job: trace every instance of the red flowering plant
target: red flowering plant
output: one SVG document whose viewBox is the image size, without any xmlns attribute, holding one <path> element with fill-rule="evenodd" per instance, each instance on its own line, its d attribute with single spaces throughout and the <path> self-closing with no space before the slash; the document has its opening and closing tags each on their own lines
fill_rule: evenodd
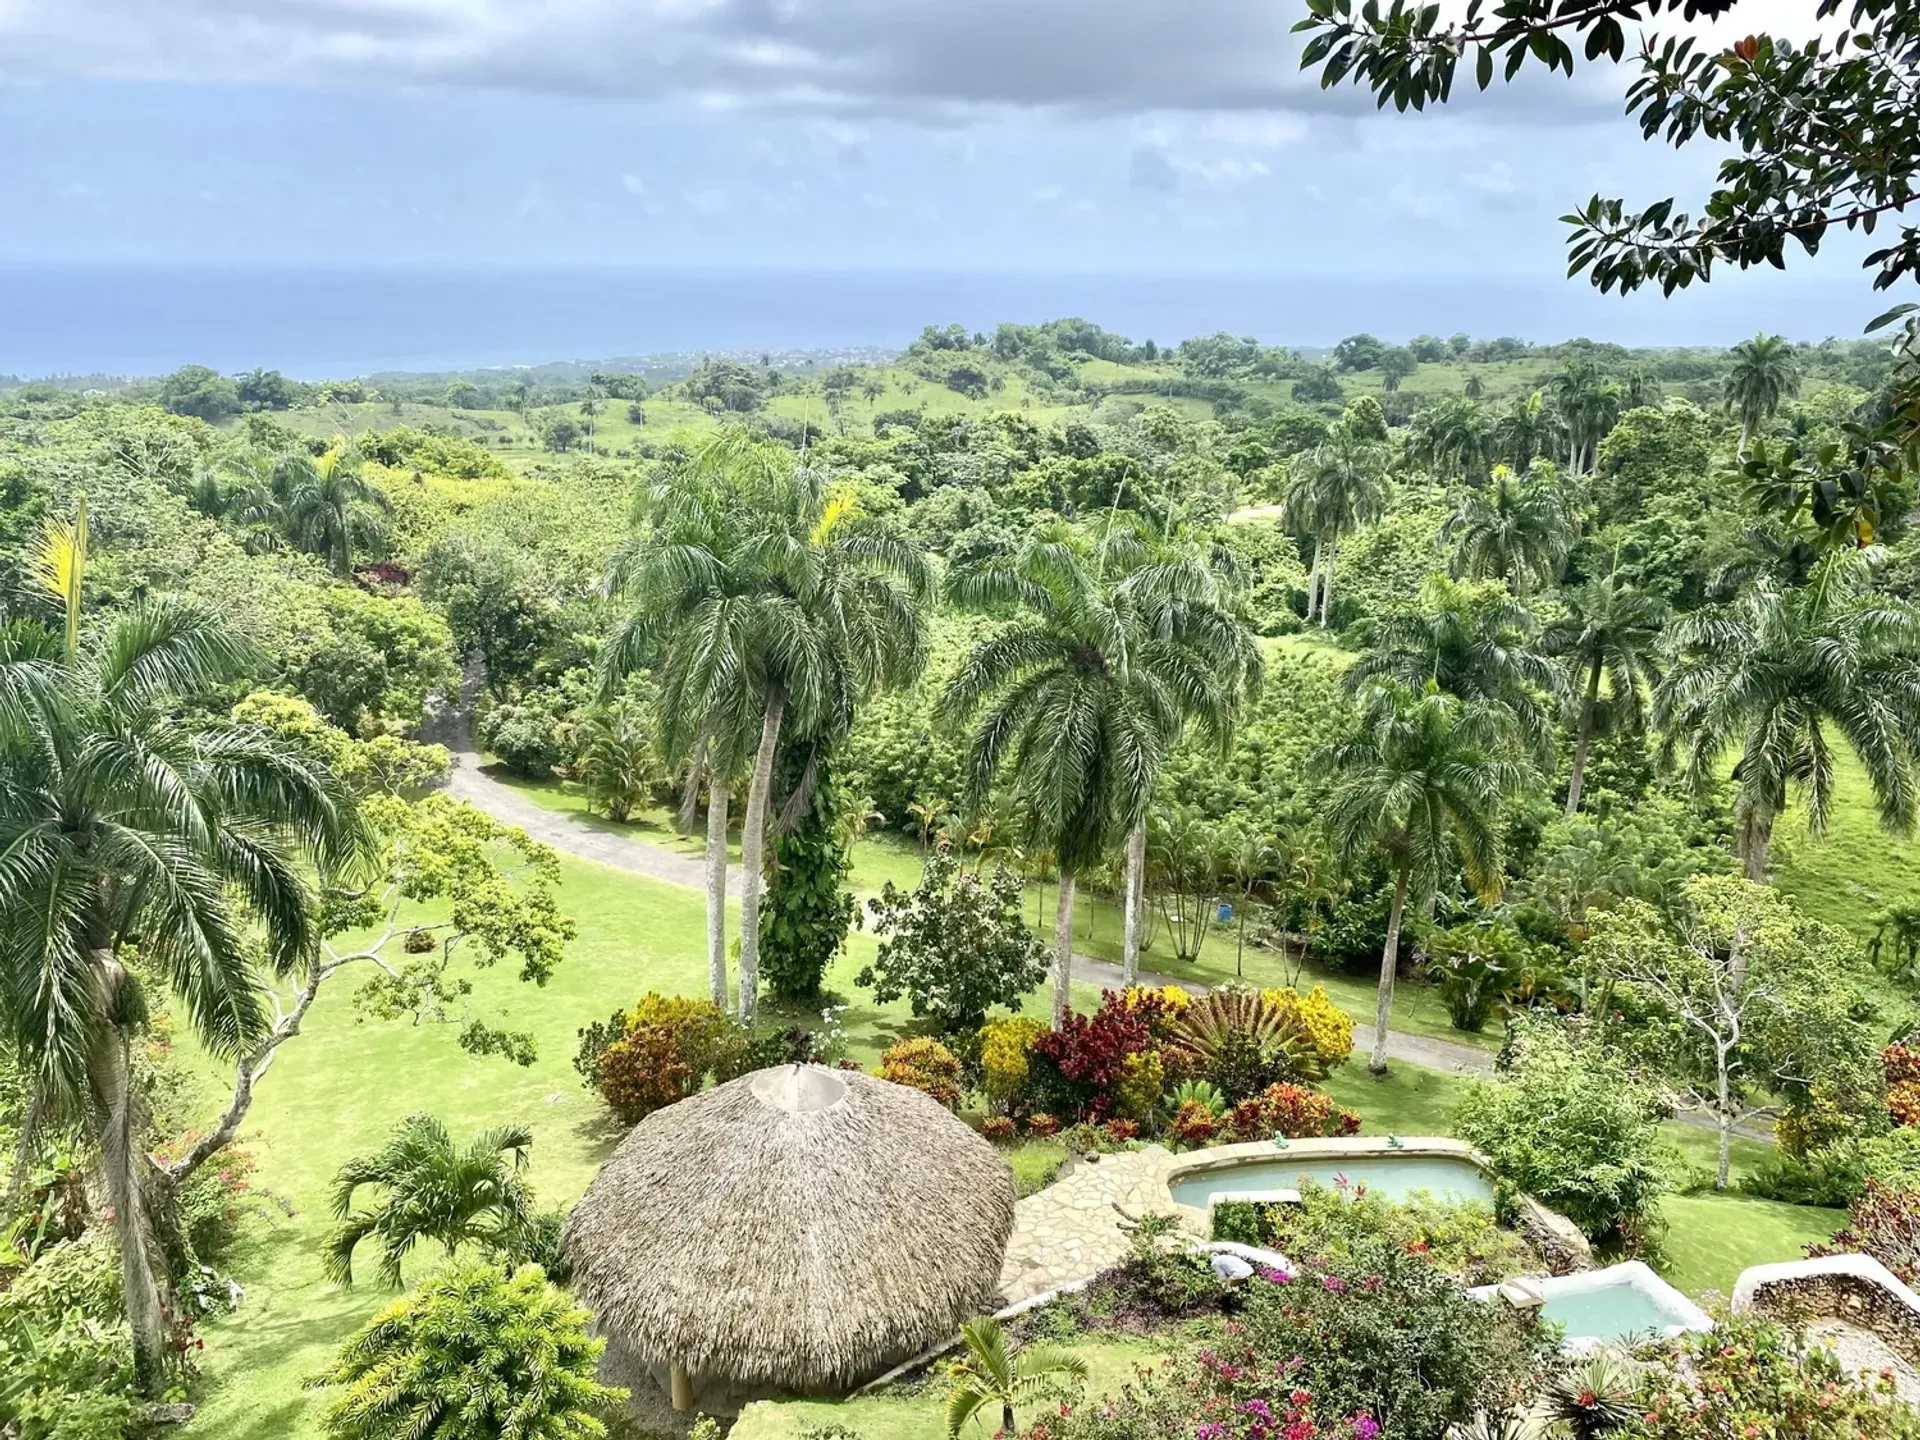
<svg viewBox="0 0 1920 1440">
<path fill-rule="evenodd" d="M 1336 1417 L 1318 1414 L 1312 1395 L 1298 1384 L 1298 1361 L 1259 1362 L 1243 1354 L 1202 1349 L 1191 1355 L 1175 1357 L 1163 1369 L 1137 1368 L 1135 1380 L 1114 1397 L 1094 1404 L 1067 1408 L 1027 1432 L 1026 1440 L 1130 1440 L 1144 1435 L 1214 1440 L 1378 1440 L 1382 1427 L 1367 1413 Z"/>
</svg>

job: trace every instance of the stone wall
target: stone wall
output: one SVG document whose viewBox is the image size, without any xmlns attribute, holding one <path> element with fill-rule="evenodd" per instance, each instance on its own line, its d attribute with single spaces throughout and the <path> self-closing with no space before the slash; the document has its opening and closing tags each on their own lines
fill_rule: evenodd
<svg viewBox="0 0 1920 1440">
<path fill-rule="evenodd" d="M 1735 1287 L 1733 1305 L 1736 1311 L 1750 1310 L 1800 1326 L 1832 1319 L 1872 1334 L 1911 1366 L 1920 1367 L 1920 1297 L 1874 1260 L 1862 1254 L 1755 1267 L 1743 1273 Z"/>
</svg>

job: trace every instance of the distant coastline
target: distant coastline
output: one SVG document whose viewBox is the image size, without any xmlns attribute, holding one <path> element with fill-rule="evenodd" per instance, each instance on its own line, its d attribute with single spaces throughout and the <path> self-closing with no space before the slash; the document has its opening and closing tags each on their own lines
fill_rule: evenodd
<svg viewBox="0 0 1920 1440">
<path fill-rule="evenodd" d="M 1805 340 L 1854 337 L 1878 307 L 1864 277 L 1730 276 L 1674 299 L 1601 297 L 1579 282 L 1283 276 L 1052 274 L 491 267 L 277 267 L 0 264 L 0 372 L 33 377 L 57 374 L 158 374 L 191 362 L 233 373 L 259 364 L 309 380 L 384 371 L 431 371 L 677 351 L 902 347 L 925 325 L 955 322 L 989 331 L 996 323 L 1081 315 L 1115 331 L 1168 344 L 1221 329 L 1280 345 L 1321 346 L 1363 330 L 1391 339 L 1461 330 L 1549 343 L 1578 335 L 1633 345 L 1727 344 L 1763 330 Z"/>
</svg>

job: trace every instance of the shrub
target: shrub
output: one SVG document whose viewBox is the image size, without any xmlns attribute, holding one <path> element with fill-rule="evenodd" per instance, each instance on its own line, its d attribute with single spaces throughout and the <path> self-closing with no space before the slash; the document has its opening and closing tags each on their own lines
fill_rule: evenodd
<svg viewBox="0 0 1920 1440">
<path fill-rule="evenodd" d="M 1438 1440 L 1479 1413 L 1510 1415 L 1537 1392 L 1540 1379 L 1556 1361 L 1557 1342 L 1532 1313 L 1473 1300 L 1430 1256 L 1380 1241 L 1364 1241 L 1336 1264 L 1307 1264 L 1292 1282 L 1275 1279 L 1251 1291 L 1242 1323 L 1252 1369 L 1270 1369 L 1298 1356 L 1297 1383 L 1332 1415 L 1370 1415 L 1391 1440 Z"/>
<path fill-rule="evenodd" d="M 1345 1062 L 1353 1052 L 1354 1019 L 1330 1000 L 1322 987 L 1316 986 L 1304 995 L 1292 988 L 1262 990 L 1260 994 L 1265 1002 L 1287 1015 L 1290 1025 L 1306 1038 L 1318 1059 L 1323 1074 Z"/>
<path fill-rule="evenodd" d="M 1920 1283 L 1920 1191 L 1893 1188 L 1868 1178 L 1861 1195 L 1850 1206 L 1848 1222 L 1826 1243 L 1807 1246 L 1807 1255 L 1817 1257 L 1859 1253 L 1868 1254 L 1909 1285 Z"/>
<path fill-rule="evenodd" d="M 1035 1041 L 1046 1032 L 1047 1027 L 1037 1021 L 1020 1016 L 992 1020 L 980 1030 L 980 1063 L 983 1089 L 990 1104 L 1003 1109 L 1011 1108 L 1026 1087 L 1030 1072 L 1029 1054 Z"/>
<path fill-rule="evenodd" d="M 1361 1121 L 1358 1114 L 1350 1110 L 1338 1108 L 1329 1096 L 1294 1085 L 1276 1083 L 1260 1097 L 1267 1132 L 1290 1138 L 1311 1138 L 1354 1135 L 1359 1131 Z"/>
<path fill-rule="evenodd" d="M 1468 1285 L 1486 1284 L 1525 1270 L 1537 1260 L 1519 1236 L 1499 1226 L 1492 1207 L 1484 1203 L 1447 1201 L 1422 1192 L 1397 1203 L 1362 1185 L 1335 1188 L 1307 1180 L 1299 1186 L 1299 1204 L 1250 1204 L 1237 1208 L 1251 1213 L 1216 1217 L 1217 1238 L 1238 1238 L 1222 1233 L 1222 1222 L 1242 1234 L 1251 1232 L 1254 1243 L 1274 1247 L 1296 1260 L 1341 1265 L 1350 1262 L 1369 1245 L 1381 1245 L 1421 1255 L 1445 1273 Z"/>
<path fill-rule="evenodd" d="M 1107 1122 L 1104 1128 L 1109 1139 L 1118 1144 L 1124 1144 L 1137 1138 L 1140 1132 L 1140 1125 L 1132 1119 L 1115 1118 Z"/>
<path fill-rule="evenodd" d="M 989 1141 L 998 1144 L 1010 1143 L 1015 1137 L 1015 1123 L 1011 1118 L 1003 1115 L 994 1115 L 983 1121 L 981 1127 L 981 1134 Z"/>
<path fill-rule="evenodd" d="M 1058 1134 L 1061 1128 L 1059 1120 L 1050 1114 L 1042 1113 L 1034 1113 L 1028 1118 L 1027 1131 L 1031 1138 L 1045 1138 Z"/>
<path fill-rule="evenodd" d="M 913 1037 L 896 1043 L 883 1053 L 878 1072 L 883 1079 L 921 1091 L 950 1110 L 957 1108 L 961 1097 L 960 1062 L 949 1049 L 930 1037 Z"/>
<path fill-rule="evenodd" d="M 1472 1082 L 1456 1116 L 1456 1132 L 1484 1153 L 1504 1179 L 1575 1221 L 1591 1238 L 1638 1238 L 1651 1208 L 1668 1186 L 1673 1165 L 1659 1135 L 1656 1102 L 1617 1059 L 1594 1048 L 1570 1044 L 1558 1030 L 1523 1032 L 1515 1044 L 1512 1068 L 1497 1077 Z"/>
<path fill-rule="evenodd" d="M 1800 1347 L 1797 1336 L 1779 1326 L 1751 1316 L 1720 1316 L 1713 1332 L 1683 1336 L 1667 1363 L 1646 1372 L 1636 1398 L 1635 1417 L 1620 1434 L 1630 1440 L 1721 1440 L 1762 1435 L 1787 1440 L 1912 1440 L 1920 1431 L 1912 1411 L 1896 1401 L 1892 1378 L 1855 1379 L 1824 1346 Z"/>
<path fill-rule="evenodd" d="M 1124 1075 L 1127 1058 L 1156 1048 L 1153 1029 L 1160 1012 L 1152 1002 L 1140 999 L 1130 1002 L 1122 992 L 1103 991 L 1101 1003 L 1092 1016 L 1073 1012 L 1063 1027 L 1040 1035 L 1033 1044 L 1033 1055 L 1049 1062 L 1060 1083 L 1055 1088 L 1075 1119 L 1104 1120 L 1112 1113 Z"/>
<path fill-rule="evenodd" d="M 1212 1440 L 1374 1440 L 1380 1429 L 1370 1416 L 1337 1417 L 1325 1414 L 1284 1365 L 1253 1371 L 1210 1350 L 1174 1356 L 1162 1366 L 1142 1371 L 1118 1396 L 1097 1404 L 1072 1407 L 1029 1432 L 1029 1440 L 1174 1440 L 1196 1435 Z"/>
<path fill-rule="evenodd" d="M 732 1020 L 711 1002 L 649 993 L 618 1020 L 618 1038 L 607 1039 L 611 1027 L 594 1026 L 583 1032 L 575 1063 L 618 1117 L 631 1123 L 700 1089 L 736 1033 Z M 604 1039 L 596 1057 L 591 1050 Z"/>
<path fill-rule="evenodd" d="M 875 933 L 883 937 L 874 960 L 859 972 L 855 983 L 871 989 L 882 1004 L 906 995 L 915 1016 L 930 1019 L 944 1035 L 979 1029 L 993 1006 L 1017 1009 L 1023 997 L 1046 976 L 1045 954 L 1022 915 L 1023 886 L 1019 876 L 998 864 L 987 878 L 964 871 L 944 845 L 928 857 L 919 886 L 908 894 L 887 883 L 880 897 L 868 901 Z"/>
<path fill-rule="evenodd" d="M 6 1323 L 0 1325 L 0 1415 L 5 1417 L 7 1434 L 21 1440 L 119 1440 L 137 1432 L 136 1423 L 147 1411 L 136 1386 L 131 1339 L 125 1322 L 107 1323 L 73 1310 L 43 1324 L 19 1315 L 10 1304 Z"/>
<path fill-rule="evenodd" d="M 1215 1137 L 1220 1127 L 1220 1120 L 1212 1109 L 1202 1101 L 1190 1100 L 1179 1104 L 1165 1125 L 1166 1136 L 1178 1146 L 1202 1146 Z"/>
<path fill-rule="evenodd" d="M 1126 1056 L 1122 1063 L 1121 1075 L 1115 1090 L 1113 1108 L 1122 1119 L 1129 1122 L 1144 1122 L 1152 1116 L 1161 1101 L 1165 1088 L 1165 1067 L 1159 1051 L 1147 1050 Z"/>
<path fill-rule="evenodd" d="M 1189 1070 L 1210 1080 L 1231 1102 L 1254 1096 L 1276 1081 L 1323 1078 L 1325 1071 L 1318 1048 L 1294 1009 L 1270 1003 L 1263 996 L 1247 991 L 1217 990 L 1190 1004 L 1175 1026 L 1175 1044 L 1188 1058 Z"/>
<path fill-rule="evenodd" d="M 1882 1057 L 1886 1083 L 1888 1113 L 1895 1125 L 1905 1127 L 1920 1124 L 1920 1051 L 1902 1043 L 1887 1047 Z"/>
<path fill-rule="evenodd" d="M 493 1440 L 513 1434 L 582 1440 L 607 1434 L 604 1418 L 627 1394 L 598 1384 L 593 1375 L 605 1342 L 588 1335 L 588 1316 L 534 1266 L 524 1266 L 511 1275 L 492 1265 L 457 1260 L 374 1318 L 347 1343 L 336 1362 L 309 1380 L 309 1386 L 339 1389 L 321 1422 L 331 1440 Z"/>
</svg>

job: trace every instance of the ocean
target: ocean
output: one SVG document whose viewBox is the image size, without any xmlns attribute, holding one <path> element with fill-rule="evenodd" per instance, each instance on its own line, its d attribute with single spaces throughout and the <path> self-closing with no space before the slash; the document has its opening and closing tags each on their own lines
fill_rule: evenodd
<svg viewBox="0 0 1920 1440">
<path fill-rule="evenodd" d="M 193 362 L 232 372 L 263 365 L 307 380 L 391 370 L 446 370 L 683 351 L 903 346 L 928 322 L 989 330 L 997 323 L 1078 315 L 1136 339 L 1163 343 L 1222 330 L 1276 344 L 1321 346 L 1362 330 L 1400 341 L 1416 333 L 1508 335 L 1544 343 L 1580 335 L 1634 345 L 1727 344 L 1764 330 L 1806 340 L 1852 336 L 1881 308 L 1863 276 L 1733 275 L 1677 297 L 1603 297 L 1576 281 L 1340 276 L 1054 274 L 651 269 L 596 267 L 248 267 L 0 265 L 0 373 L 34 377 L 63 374 L 153 375 Z"/>
</svg>

